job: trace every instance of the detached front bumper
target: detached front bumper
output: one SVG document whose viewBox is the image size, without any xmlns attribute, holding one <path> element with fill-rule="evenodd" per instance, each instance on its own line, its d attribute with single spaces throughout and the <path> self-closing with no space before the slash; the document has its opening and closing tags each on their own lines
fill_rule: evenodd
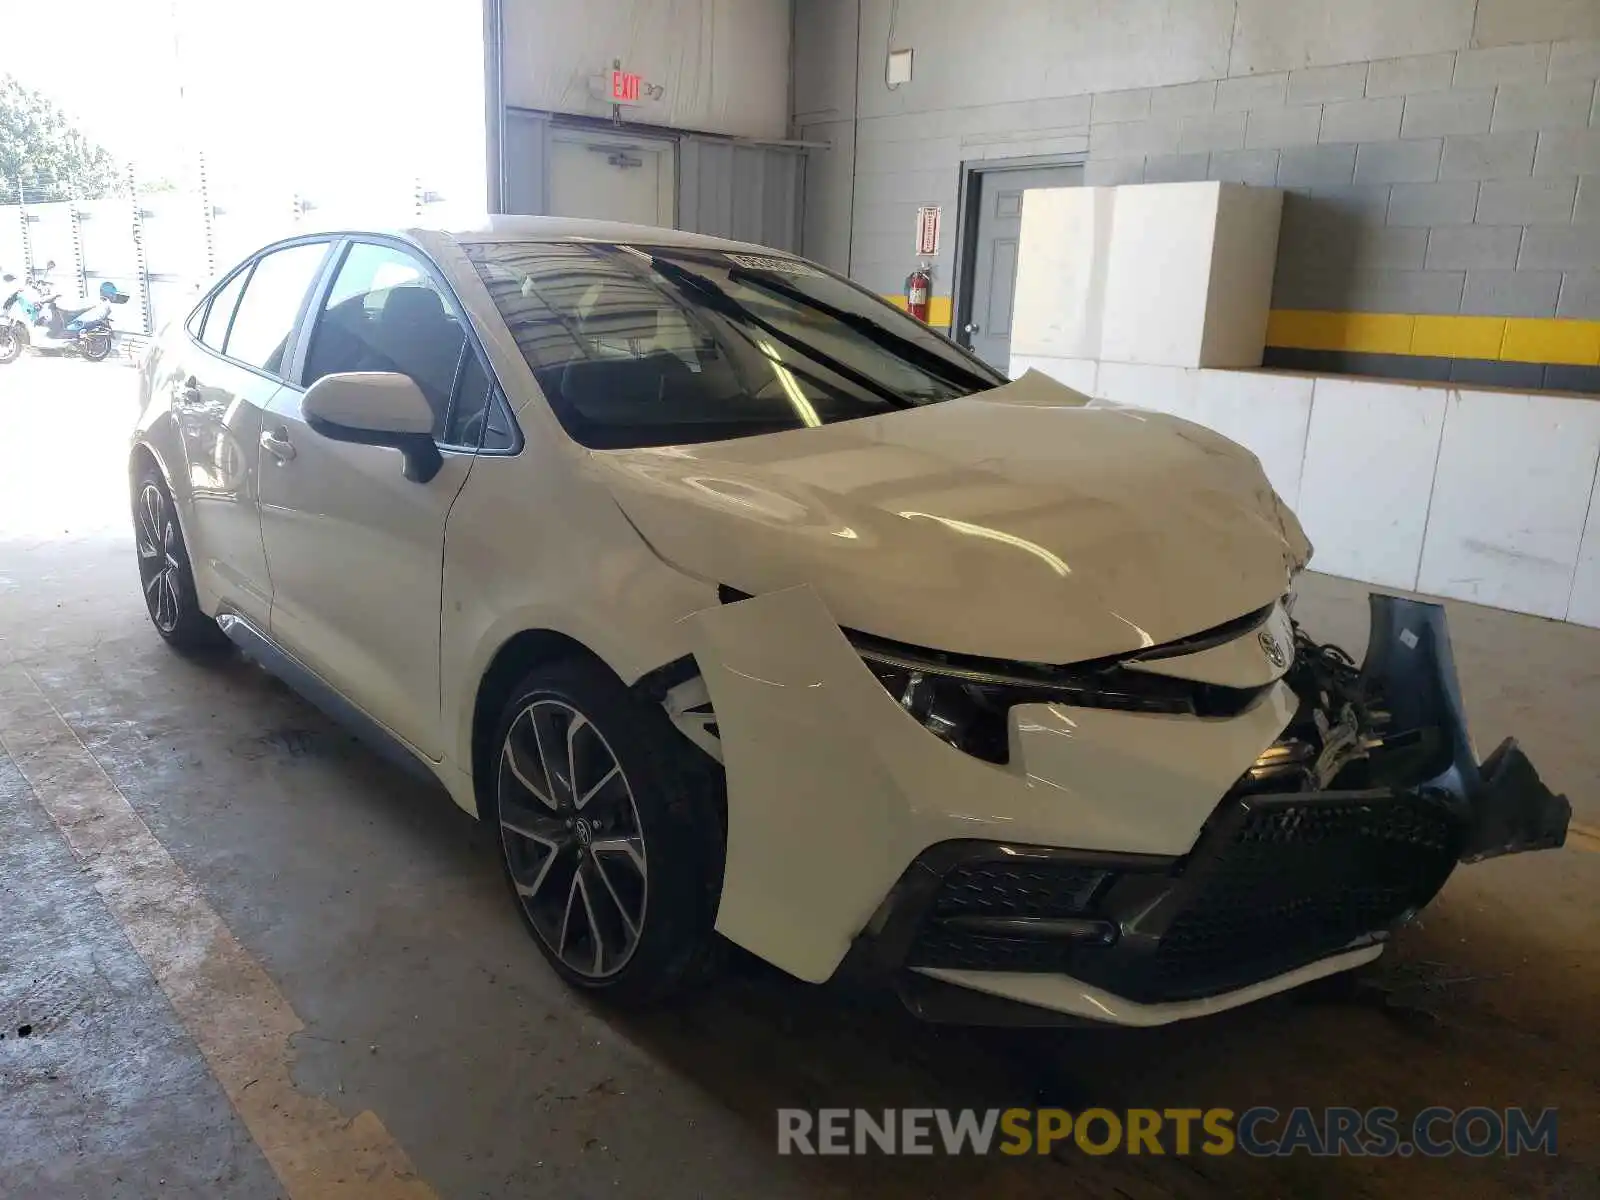
<svg viewBox="0 0 1600 1200">
<path fill-rule="evenodd" d="M 932 1020 L 1037 1024 L 1086 1019 L 1147 1026 L 1229 1008 L 1371 960 L 1394 927 L 1431 902 L 1458 862 L 1563 845 L 1571 807 L 1542 784 L 1525 755 L 1509 739 L 1479 764 L 1468 739 L 1442 608 L 1375 595 L 1364 679 L 1382 694 L 1395 730 L 1417 731 L 1370 788 L 1269 794 L 1223 781 L 1196 807 L 1204 782 L 1189 755 L 1204 747 L 1209 772 L 1239 753 L 1239 738 L 1258 739 L 1225 778 L 1234 780 L 1284 727 L 1284 688 L 1270 697 L 1277 710 L 1213 722 L 1070 710 L 1056 729 L 1035 713 L 1022 761 L 1011 771 L 965 760 L 904 718 L 865 672 L 842 638 L 809 640 L 815 602 L 800 590 L 724 607 L 698 653 L 722 728 L 729 779 L 729 855 L 719 928 L 763 957 L 813 981 L 835 975 L 892 981 L 913 1011 Z M 765 604 L 785 619 L 781 643 L 754 614 Z M 1147 842 L 1116 839 L 1117 822 L 1131 813 Z M 986 782 L 982 802 L 958 799 Z"/>
</svg>

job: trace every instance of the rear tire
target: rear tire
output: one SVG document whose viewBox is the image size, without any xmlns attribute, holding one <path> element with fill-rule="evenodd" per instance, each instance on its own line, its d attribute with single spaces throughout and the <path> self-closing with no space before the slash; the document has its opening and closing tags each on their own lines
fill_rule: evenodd
<svg viewBox="0 0 1600 1200">
<path fill-rule="evenodd" d="M 175 507 L 163 477 L 153 465 L 147 465 L 140 473 L 133 489 L 133 518 L 141 586 L 149 615 L 159 635 L 176 649 L 190 653 L 214 652 L 229 643 L 216 623 L 198 607 L 190 558 L 177 519 Z"/>
<path fill-rule="evenodd" d="M 20 358 L 25 344 L 22 336 L 14 324 L 6 322 L 4 318 L 0 318 L 0 366 L 7 365 Z"/>
<path fill-rule="evenodd" d="M 721 777 L 715 766 L 677 732 L 660 706 L 639 700 L 600 664 L 572 658 L 537 668 L 515 689 L 497 727 L 493 765 L 484 790 L 486 817 L 498 835 L 504 874 L 524 923 L 550 964 L 570 987 L 632 1006 L 648 1005 L 681 993 L 711 973 L 719 943 L 713 928 L 721 888 L 725 841 L 717 801 Z"/>
</svg>

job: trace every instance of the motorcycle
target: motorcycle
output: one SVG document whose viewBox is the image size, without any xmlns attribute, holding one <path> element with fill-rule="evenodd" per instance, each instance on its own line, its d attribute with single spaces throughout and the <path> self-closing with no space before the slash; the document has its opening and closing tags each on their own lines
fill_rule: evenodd
<svg viewBox="0 0 1600 1200">
<path fill-rule="evenodd" d="M 0 366 L 17 360 L 24 349 L 73 353 L 95 363 L 109 357 L 112 344 L 111 306 L 127 303 L 130 297 L 107 280 L 98 288 L 98 299 L 83 297 L 64 303 L 56 289 L 43 274 L 19 282 L 13 274 L 0 276 L 5 301 L 0 306 Z M 46 263 L 45 272 L 54 268 L 54 260 Z"/>
</svg>

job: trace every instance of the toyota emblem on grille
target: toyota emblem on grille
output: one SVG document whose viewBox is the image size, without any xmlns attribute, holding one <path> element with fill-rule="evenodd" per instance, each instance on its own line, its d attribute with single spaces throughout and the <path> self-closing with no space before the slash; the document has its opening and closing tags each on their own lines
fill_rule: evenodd
<svg viewBox="0 0 1600 1200">
<path fill-rule="evenodd" d="M 1271 630 L 1262 630 L 1258 635 L 1258 640 L 1267 658 L 1274 667 L 1283 668 L 1287 666 L 1288 659 L 1285 650 Z"/>
</svg>

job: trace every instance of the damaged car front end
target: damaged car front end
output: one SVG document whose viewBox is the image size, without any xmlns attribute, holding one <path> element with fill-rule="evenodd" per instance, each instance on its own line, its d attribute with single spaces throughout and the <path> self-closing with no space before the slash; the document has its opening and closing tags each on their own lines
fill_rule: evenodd
<svg viewBox="0 0 1600 1200">
<path fill-rule="evenodd" d="M 1373 594 L 1368 652 L 1359 667 L 1345 651 L 1313 642 L 1279 603 L 1201 635 L 1120 658 L 1060 669 L 923 652 L 823 626 L 815 597 L 798 590 L 735 602 L 700 618 L 706 681 L 719 721 L 731 792 L 728 868 L 719 923 L 723 932 L 804 978 L 891 984 L 914 1013 L 931 1020 L 1035 1025 L 1090 1020 L 1147 1026 L 1223 1010 L 1372 960 L 1392 932 L 1431 902 L 1458 863 L 1563 844 L 1570 811 L 1509 739 L 1479 763 L 1468 736 L 1442 607 Z M 1253 655 L 1261 670 L 1248 684 L 1207 683 L 1219 654 Z M 942 742 L 934 770 L 919 767 L 906 735 Z M 786 627 L 784 647 L 742 634 L 770 627 L 760 609 Z M 1204 787 L 1231 763 L 1239 768 L 1203 802 Z M 914 845 L 907 867 L 885 876 L 898 853 Z"/>
</svg>

